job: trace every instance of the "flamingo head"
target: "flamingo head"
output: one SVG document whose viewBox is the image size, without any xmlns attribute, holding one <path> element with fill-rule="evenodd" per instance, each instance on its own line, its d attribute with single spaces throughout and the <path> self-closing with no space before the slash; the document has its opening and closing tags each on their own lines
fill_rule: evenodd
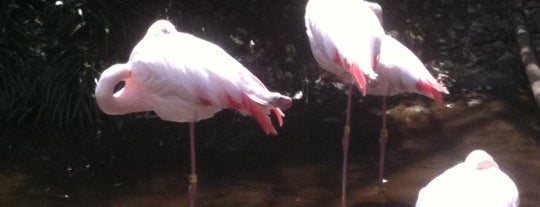
<svg viewBox="0 0 540 207">
<path fill-rule="evenodd" d="M 177 31 L 175 27 L 170 21 L 166 20 L 158 20 L 152 24 L 149 28 L 145 36 L 146 37 L 160 37 L 168 35 Z"/>
<path fill-rule="evenodd" d="M 488 169 L 494 167 L 498 167 L 497 163 L 494 160 L 488 153 L 482 150 L 474 150 L 467 156 L 464 163 L 473 169 L 480 170 Z"/>
</svg>

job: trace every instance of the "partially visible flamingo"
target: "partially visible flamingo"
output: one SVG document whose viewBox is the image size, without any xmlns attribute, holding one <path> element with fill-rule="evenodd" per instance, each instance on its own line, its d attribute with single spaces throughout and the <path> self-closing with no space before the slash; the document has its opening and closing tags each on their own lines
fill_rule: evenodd
<svg viewBox="0 0 540 207">
<path fill-rule="evenodd" d="M 442 173 L 431 181 L 423 188 L 419 191 L 416 207 L 453 207 L 457 206 L 464 207 L 476 207 L 480 206 L 499 207 L 515 207 L 519 206 L 519 195 L 517 187 L 510 177 L 500 170 L 497 164 L 491 156 L 486 152 L 482 150 L 473 150 L 466 158 L 464 162 L 458 164 Z"/>
<path fill-rule="evenodd" d="M 305 18 L 306 30 L 309 40 L 312 52 L 316 60 L 321 67 L 333 75 L 340 81 L 350 85 L 348 95 L 343 141 L 343 163 L 342 186 L 342 205 L 346 206 L 346 185 L 348 154 L 350 131 L 350 120 L 352 93 L 352 85 L 356 85 L 364 96 L 367 92 L 367 82 L 377 80 L 377 73 L 374 71 L 379 53 L 381 39 L 385 34 L 378 17 L 372 9 L 376 7 L 374 4 L 360 0 L 309 0 L 306 6 Z"/>
<path fill-rule="evenodd" d="M 380 54 L 375 71 L 380 76 L 378 80 L 370 83 L 367 87 L 369 95 L 383 96 L 382 117 L 382 125 L 380 133 L 380 152 L 379 179 L 380 185 L 384 184 L 384 167 L 386 147 L 388 139 L 386 111 L 387 107 L 387 96 L 397 95 L 403 93 L 417 93 L 432 98 L 439 106 L 442 105 L 442 100 L 441 93 L 449 94 L 445 86 L 438 82 L 428 71 L 416 55 L 405 46 L 391 36 L 386 35 L 381 39 Z M 379 22 L 383 25 L 383 19 L 382 8 L 378 3 L 366 2 L 378 18 Z"/>
<path fill-rule="evenodd" d="M 405 46 L 391 36 L 385 35 L 381 41 L 380 51 L 378 61 L 374 70 L 379 75 L 377 80 L 368 83 L 367 88 L 367 94 L 372 95 L 383 96 L 382 117 L 382 124 L 380 138 L 380 154 L 379 177 L 379 183 L 384 184 L 384 165 L 386 146 L 388 139 L 386 111 L 387 107 L 387 96 L 397 95 L 403 93 L 417 93 L 428 97 L 434 99 L 439 106 L 443 103 L 441 93 L 449 94 L 445 86 L 437 81 L 429 72 L 416 55 Z"/>
<path fill-rule="evenodd" d="M 190 122 L 190 143 L 191 169 L 189 193 L 189 206 L 194 206 L 195 202 L 197 182 L 196 172 L 194 123 L 200 120 L 209 118 L 223 109 L 235 109 L 245 114 L 253 116 L 267 134 L 278 134 L 268 115 L 273 110 L 281 127 L 283 114 L 280 109 L 288 109 L 292 103 L 290 98 L 275 92 L 271 92 L 247 69 L 217 45 L 198 38 L 189 34 L 178 32 L 173 24 L 166 20 L 159 20 L 151 25 L 143 39 L 135 46 L 127 63 L 114 65 L 103 72 L 98 82 L 95 92 L 97 104 L 102 111 L 111 115 L 118 115 L 136 112 L 153 111 L 163 120 L 178 122 Z M 126 82 L 122 90 L 115 92 L 114 87 L 121 81 Z"/>
</svg>

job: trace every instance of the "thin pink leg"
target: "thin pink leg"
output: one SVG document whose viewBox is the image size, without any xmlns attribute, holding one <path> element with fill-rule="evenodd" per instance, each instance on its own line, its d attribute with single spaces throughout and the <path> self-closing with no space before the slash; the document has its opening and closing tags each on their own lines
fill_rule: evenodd
<svg viewBox="0 0 540 207">
<path fill-rule="evenodd" d="M 189 201 L 189 207 L 194 207 L 195 205 L 197 189 L 197 184 L 196 163 L 195 142 L 195 125 L 194 121 L 189 123 L 190 137 L 190 148 L 191 168 L 191 173 L 189 177 L 189 182 L 190 184 L 188 189 Z"/>
<path fill-rule="evenodd" d="M 353 86 L 351 84 L 349 87 L 346 114 L 346 120 L 344 128 L 344 134 L 342 142 L 343 146 L 343 164 L 342 185 L 342 207 L 346 207 L 346 191 L 347 175 L 348 157 L 348 153 L 350 137 L 350 123 L 351 109 L 352 97 L 353 89 L 352 91 Z"/>
<path fill-rule="evenodd" d="M 388 140 L 387 119 L 386 113 L 387 107 L 387 97 L 385 96 L 383 97 L 382 116 L 382 125 L 380 133 L 380 155 L 379 176 L 379 181 L 381 186 L 381 188 L 384 183 L 384 167 L 385 157 L 386 145 Z"/>
</svg>

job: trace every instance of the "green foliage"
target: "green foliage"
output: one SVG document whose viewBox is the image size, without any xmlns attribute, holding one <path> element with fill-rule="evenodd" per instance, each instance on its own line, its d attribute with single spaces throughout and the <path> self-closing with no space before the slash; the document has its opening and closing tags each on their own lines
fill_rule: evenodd
<svg viewBox="0 0 540 207">
<path fill-rule="evenodd" d="M 96 70 L 102 63 L 101 58 L 107 50 L 108 24 L 106 19 L 102 12 L 93 11 L 108 11 L 100 8 L 101 4 L 93 5 L 88 5 L 83 1 L 71 1 L 67 2 L 38 0 L 21 2 L 12 0 L 1 3 L 0 8 L 4 11 L 0 15 L 0 87 L 0 116 L 3 122 L 10 123 L 59 126 L 68 126 L 92 123 L 99 117 L 93 95 L 97 74 Z"/>
</svg>

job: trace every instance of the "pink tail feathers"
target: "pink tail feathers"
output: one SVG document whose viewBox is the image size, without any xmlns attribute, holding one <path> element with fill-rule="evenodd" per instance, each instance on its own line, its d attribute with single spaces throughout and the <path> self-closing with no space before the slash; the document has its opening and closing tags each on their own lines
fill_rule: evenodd
<svg viewBox="0 0 540 207">
<path fill-rule="evenodd" d="M 366 85 L 366 81 L 365 76 L 361 71 L 357 64 L 353 64 L 351 65 L 347 65 L 348 69 L 349 67 L 349 72 L 351 73 L 357 84 L 360 90 L 364 96 L 367 94 Z"/>
<path fill-rule="evenodd" d="M 340 66 L 345 67 L 348 71 L 353 77 L 357 85 L 364 96 L 365 96 L 367 92 L 366 89 L 366 79 L 364 74 L 361 70 L 357 63 L 353 62 L 352 63 L 347 60 L 347 58 L 342 58 L 341 54 L 340 53 L 336 47 L 334 50 L 334 60 L 333 58 L 334 63 Z"/>
<path fill-rule="evenodd" d="M 420 91 L 432 96 L 432 97 L 437 104 L 437 105 L 441 106 L 443 105 L 442 96 L 441 92 L 442 93 L 449 94 L 445 86 L 439 83 L 431 83 L 423 80 L 419 80 L 417 83 L 417 89 Z"/>
<path fill-rule="evenodd" d="M 267 115 L 267 110 L 268 106 L 262 105 L 252 100 L 244 94 L 242 96 L 242 102 L 238 103 L 233 100 L 229 97 L 229 105 L 233 108 L 248 114 L 254 117 L 265 132 L 266 134 L 277 135 L 277 132 L 273 125 L 271 120 L 268 114 Z M 278 108 L 274 106 L 270 106 L 277 119 L 279 126 L 283 126 L 283 121 L 282 117 L 284 116 L 283 112 Z M 276 100 L 276 101 L 284 104 L 284 109 L 291 105 L 291 102 L 286 102 L 286 100 Z"/>
</svg>

